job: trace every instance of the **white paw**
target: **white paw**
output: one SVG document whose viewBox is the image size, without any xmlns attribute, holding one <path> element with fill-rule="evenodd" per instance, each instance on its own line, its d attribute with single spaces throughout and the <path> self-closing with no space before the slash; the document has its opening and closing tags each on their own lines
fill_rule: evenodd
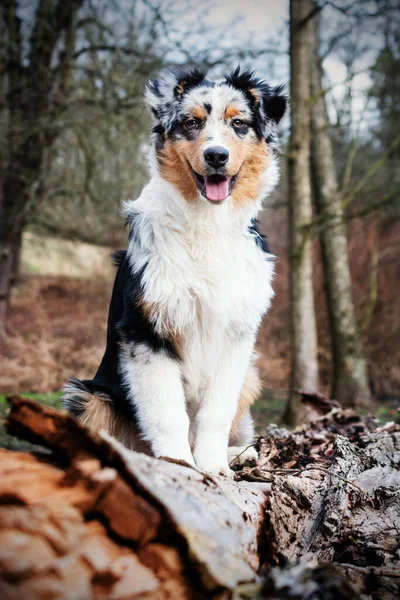
<svg viewBox="0 0 400 600">
<path fill-rule="evenodd" d="M 201 471 L 210 475 L 224 476 L 230 479 L 234 479 L 235 473 L 228 465 L 216 466 L 209 467 L 205 468 L 200 468 L 197 464 L 197 468 Z"/>
<path fill-rule="evenodd" d="M 184 448 L 168 446 L 160 447 L 160 446 L 156 449 L 153 448 L 153 453 L 155 457 L 159 458 L 168 459 L 172 461 L 180 462 L 184 462 L 194 467 L 195 465 L 192 453 L 191 454 L 190 449 Z"/>
<path fill-rule="evenodd" d="M 247 447 L 233 447 L 228 447 L 228 460 L 229 464 L 235 462 L 240 465 L 242 465 L 248 462 L 253 462 L 257 461 L 258 457 L 258 453 L 254 446 Z"/>
<path fill-rule="evenodd" d="M 214 472 L 215 475 L 218 475 L 223 476 L 229 479 L 234 479 L 235 473 L 228 465 L 224 466 L 223 466 L 218 469 L 218 472 Z"/>
<path fill-rule="evenodd" d="M 233 480 L 235 476 L 235 472 L 227 466 L 223 466 L 216 469 L 201 469 L 201 472 L 206 474 L 208 475 L 225 477 Z"/>
<path fill-rule="evenodd" d="M 195 457 L 196 467 L 201 471 L 211 475 L 221 475 L 233 479 L 235 474 L 233 470 L 229 467 L 228 463 L 216 462 L 207 460 L 207 461 L 200 460 Z"/>
</svg>

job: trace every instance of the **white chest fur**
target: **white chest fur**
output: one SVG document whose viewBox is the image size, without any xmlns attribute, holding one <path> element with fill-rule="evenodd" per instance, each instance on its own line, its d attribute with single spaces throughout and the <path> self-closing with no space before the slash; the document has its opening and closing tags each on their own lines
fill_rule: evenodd
<svg viewBox="0 0 400 600">
<path fill-rule="evenodd" d="M 143 281 L 145 302 L 158 308 L 156 327 L 161 330 L 166 323 L 177 334 L 187 335 L 194 330 L 207 337 L 216 333 L 240 335 L 257 328 L 263 312 L 268 309 L 272 296 L 273 261 L 257 245 L 253 234 L 248 231 L 249 214 L 238 213 L 237 208 L 231 215 L 229 206 L 202 206 L 193 208 L 176 201 L 169 187 L 164 188 L 161 198 L 158 186 L 153 183 L 148 186 L 138 200 L 129 204 L 129 213 L 135 215 L 135 235 L 130 248 L 131 263 L 135 271 L 145 267 Z"/>
<path fill-rule="evenodd" d="M 125 347 L 121 357 L 120 370 L 136 412 L 140 429 L 156 456 L 167 456 L 180 458 L 216 473 L 230 471 L 227 462 L 227 449 L 232 423 L 237 412 L 240 395 L 252 357 L 257 329 L 263 313 L 268 309 L 272 296 L 273 260 L 259 246 L 249 226 L 259 207 L 255 201 L 241 207 L 234 206 L 230 200 L 218 206 L 200 200 L 193 205 L 187 203 L 173 187 L 155 175 L 137 201 L 125 203 L 125 211 L 131 223 L 131 238 L 128 250 L 128 257 L 133 273 L 140 273 L 140 299 L 153 326 L 160 335 L 173 343 L 180 360 L 176 360 L 166 352 L 155 352 L 144 343 L 136 343 L 135 348 Z M 245 441 L 251 441 L 252 427 L 246 432 Z"/>
<path fill-rule="evenodd" d="M 134 218 L 134 235 L 129 249 L 132 268 L 137 271 L 145 267 L 142 282 L 144 303 L 155 307 L 155 327 L 161 334 L 165 326 L 183 339 L 183 356 L 182 373 L 187 383 L 186 388 L 188 396 L 200 398 L 201 386 L 206 386 L 230 346 L 242 338 L 247 338 L 254 343 L 257 328 L 263 314 L 269 307 L 273 295 L 272 286 L 274 267 L 273 259 L 265 254 L 257 244 L 253 234 L 247 230 L 252 215 L 246 210 L 232 210 L 229 205 L 213 206 L 206 204 L 195 207 L 185 205 L 169 186 L 151 181 L 138 200 L 127 204 L 127 213 Z"/>
</svg>

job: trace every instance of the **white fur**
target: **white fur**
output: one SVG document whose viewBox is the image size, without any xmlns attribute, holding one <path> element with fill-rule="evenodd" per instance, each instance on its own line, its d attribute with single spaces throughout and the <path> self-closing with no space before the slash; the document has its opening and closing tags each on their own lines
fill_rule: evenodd
<svg viewBox="0 0 400 600">
<path fill-rule="evenodd" d="M 228 458 L 229 464 L 236 462 L 240 465 L 242 465 L 249 461 L 256 461 L 258 457 L 257 450 L 252 446 L 246 447 L 238 446 L 240 447 L 232 446 L 228 448 Z"/>
<path fill-rule="evenodd" d="M 142 348 L 136 349 L 133 361 L 127 351 L 121 366 L 125 381 L 129 386 L 140 424 L 156 455 L 165 455 L 193 462 L 189 445 L 189 427 L 195 463 L 199 467 L 210 472 L 230 474 L 227 451 L 229 433 L 246 371 L 252 356 L 256 334 L 262 315 L 269 307 L 273 294 L 271 285 L 274 271 L 273 259 L 262 252 L 247 229 L 251 218 L 258 212 L 260 202 L 250 202 L 242 208 L 234 207 L 229 197 L 224 204 L 216 206 L 202 200 L 189 205 L 176 189 L 160 177 L 153 161 L 153 176 L 138 200 L 125 202 L 125 214 L 135 217 L 134 235 L 128 250 L 131 267 L 136 272 L 146 265 L 143 280 L 145 302 L 157 306 L 158 314 L 154 325 L 161 331 L 165 323 L 184 338 L 183 359 L 181 364 L 162 354 L 154 355 Z M 269 175 L 276 182 L 277 170 L 273 163 Z M 266 187 L 273 185 L 265 173 Z"/>
<path fill-rule="evenodd" d="M 125 347 L 121 362 L 121 373 L 124 381 L 128 386 L 136 408 L 139 428 L 143 433 L 143 439 L 151 443 L 152 450 L 155 456 L 165 456 L 176 459 L 181 459 L 193 465 L 193 458 L 189 443 L 189 420 L 185 407 L 185 400 L 179 365 L 162 353 L 155 354 L 143 344 L 136 344 L 134 348 L 129 346 Z M 134 349 L 134 360 L 130 355 Z"/>
<path fill-rule="evenodd" d="M 204 136 L 207 140 L 201 150 L 203 151 L 214 146 L 230 148 L 227 144 L 229 137 L 235 138 L 235 134 L 232 127 L 228 126 L 225 119 L 225 111 L 227 106 L 234 105 L 241 111 L 241 115 L 249 118 L 251 114 L 249 107 L 242 92 L 226 85 L 221 87 L 217 86 L 213 88 L 201 88 L 195 89 L 190 93 L 185 96 L 181 104 L 181 109 L 183 114 L 191 114 L 192 109 L 207 102 L 212 106 L 212 112 L 208 117 L 204 129 Z M 255 137 L 254 133 L 250 131 L 249 134 Z"/>
<path fill-rule="evenodd" d="M 244 414 L 241 419 L 239 423 L 233 436 L 231 436 L 230 443 L 233 446 L 237 447 L 245 448 L 253 441 L 254 437 L 254 426 L 253 419 L 249 408 Z"/>
<path fill-rule="evenodd" d="M 140 429 L 156 455 L 183 459 L 207 471 L 229 475 L 228 452 L 229 436 L 245 375 L 253 356 L 256 333 L 263 313 L 269 308 L 273 293 L 271 285 L 274 271 L 273 257 L 260 249 L 248 227 L 261 208 L 262 199 L 273 189 L 278 179 L 277 164 L 273 152 L 268 167 L 262 177 L 259 196 L 235 207 L 230 196 L 220 205 L 211 204 L 199 193 L 197 201 L 188 203 L 176 188 L 161 178 L 154 148 L 150 154 L 151 180 L 137 200 L 125 202 L 124 212 L 134 224 L 128 254 L 132 271 L 137 273 L 144 268 L 142 280 L 144 302 L 156 308 L 153 325 L 161 336 L 166 325 L 183 340 L 182 362 L 178 362 L 162 352 L 155 354 L 142 345 L 124 347 L 121 362 L 121 371 L 136 410 Z M 199 86 L 183 97 L 181 102 L 174 101 L 174 75 L 167 71 L 160 79 L 156 94 L 150 85 L 145 98 L 165 128 L 177 115 L 189 114 L 194 107 L 208 102 L 213 107 L 205 126 L 204 147 L 199 149 L 200 154 L 208 147 L 225 144 L 228 138 L 235 135 L 225 118 L 225 106 L 236 103 L 244 117 L 251 115 L 244 93 L 229 85 Z M 236 456 L 252 441 L 253 431 L 251 416 L 248 411 L 239 424 L 234 441 Z M 246 455 L 254 457 L 254 450 Z"/>
</svg>

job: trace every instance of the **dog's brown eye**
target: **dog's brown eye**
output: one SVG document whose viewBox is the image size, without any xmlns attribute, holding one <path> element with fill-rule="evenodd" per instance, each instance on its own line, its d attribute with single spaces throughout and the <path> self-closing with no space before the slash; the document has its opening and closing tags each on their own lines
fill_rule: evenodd
<svg viewBox="0 0 400 600">
<path fill-rule="evenodd" d="M 232 122 L 233 127 L 241 127 L 246 125 L 246 124 L 243 120 L 236 118 L 237 119 L 233 119 Z"/>
<path fill-rule="evenodd" d="M 197 128 L 200 126 L 200 122 L 196 119 L 189 119 L 184 122 L 184 127 L 189 130 L 192 130 Z"/>
</svg>

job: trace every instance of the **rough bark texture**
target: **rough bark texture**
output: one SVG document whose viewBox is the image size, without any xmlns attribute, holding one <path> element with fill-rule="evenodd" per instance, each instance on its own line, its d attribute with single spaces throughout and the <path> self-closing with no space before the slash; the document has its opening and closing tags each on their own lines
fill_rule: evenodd
<svg viewBox="0 0 400 600">
<path fill-rule="evenodd" d="M 256 467 L 246 466 L 237 472 L 238 482 L 209 477 L 191 468 L 127 451 L 110 437 L 87 430 L 68 415 L 18 397 L 11 398 L 12 407 L 8 420 L 8 431 L 43 447 L 34 454 L 0 450 L 0 597 L 5 600 L 85 599 L 178 598 L 355 598 L 395 598 L 399 591 L 399 542 L 400 512 L 399 483 L 400 428 L 392 424 L 380 429 L 374 419 L 363 419 L 320 396 L 302 397 L 319 411 L 327 413 L 305 428 L 291 433 L 273 426 L 260 441 L 260 458 Z"/>
<path fill-rule="evenodd" d="M 366 361 L 364 356 L 353 304 L 351 278 L 347 250 L 346 230 L 343 218 L 344 212 L 338 187 L 333 149 L 329 135 L 329 122 L 322 85 L 322 65 L 318 54 L 319 46 L 319 26 L 320 20 L 318 15 L 311 20 L 311 43 L 310 72 L 312 97 L 311 112 L 312 140 L 311 150 L 315 191 L 319 217 L 322 221 L 321 238 L 322 251 L 332 344 L 334 373 L 332 395 L 340 399 L 345 406 L 368 406 L 370 402 L 370 394 Z"/>
<path fill-rule="evenodd" d="M 51 410 L 31 402 L 14 398 L 8 426 L 9 431 L 52 449 L 57 458 L 36 457 L 2 451 L 0 482 L 0 512 L 2 516 L 3 554 L 1 561 L 0 598 L 46 598 L 45 591 L 56 585 L 65 593 L 54 597 L 101 598 L 121 598 L 142 597 L 148 591 L 155 597 L 187 598 L 199 591 L 211 597 L 223 589 L 234 589 L 239 582 L 252 581 L 259 565 L 257 539 L 266 499 L 264 491 L 257 485 L 210 478 L 190 468 L 127 451 L 111 438 L 90 432 L 68 415 Z M 63 534 L 63 542 L 57 549 L 49 536 L 45 523 Z M 42 519 L 34 531 L 28 528 L 30 521 L 36 521 L 37 511 Z M 24 521 L 18 525 L 13 519 L 16 512 Z M 19 560 L 23 552 L 27 557 L 22 567 Z M 38 559 L 39 549 L 45 546 L 42 559 Z M 63 570 L 65 562 L 69 565 L 67 575 Z M 73 576 L 75 569 L 81 577 Z"/>
<path fill-rule="evenodd" d="M 316 391 L 318 384 L 317 340 L 312 278 L 312 239 L 307 237 L 303 228 L 312 220 L 312 199 L 310 179 L 310 153 L 309 149 L 310 117 L 309 103 L 310 91 L 309 68 L 310 22 L 303 23 L 313 7 L 312 0 L 291 0 L 290 5 L 290 58 L 291 80 L 291 131 L 289 147 L 289 187 L 290 269 L 291 319 L 293 361 L 292 370 L 291 392 L 284 420 L 290 424 L 304 421 L 304 412 L 301 407 L 296 389 L 300 388 Z"/>
</svg>

